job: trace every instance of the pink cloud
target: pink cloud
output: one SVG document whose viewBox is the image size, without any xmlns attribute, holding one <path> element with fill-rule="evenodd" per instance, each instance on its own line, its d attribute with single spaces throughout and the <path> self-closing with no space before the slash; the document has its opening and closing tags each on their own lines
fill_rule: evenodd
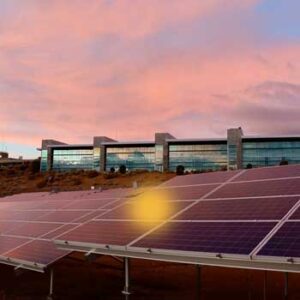
<svg viewBox="0 0 300 300">
<path fill-rule="evenodd" d="M 251 132 L 262 133 L 280 129 L 272 118 L 281 108 L 283 119 L 288 120 L 296 100 L 289 93 L 295 93 L 299 96 L 297 87 L 300 83 L 299 58 L 300 44 L 280 44 L 256 45 L 260 37 L 255 28 L 249 28 L 245 25 L 256 1 L 228 1 L 223 0 L 201 1 L 115 1 L 57 1 L 25 1 L 24 12 L 11 19 L 5 19 L 0 37 L 0 129 L 5 140 L 38 146 L 42 138 L 54 138 L 69 142 L 90 142 L 93 135 L 105 135 L 121 139 L 152 139 L 155 131 L 170 131 L 177 137 L 225 136 L 226 127 L 241 125 Z M 192 37 L 183 47 L 168 45 L 163 47 L 166 29 L 173 31 L 179 36 L 174 40 L 178 43 L 186 31 Z M 208 27 L 204 36 L 195 29 L 191 29 L 197 20 L 206 19 L 208 23 L 217 18 L 223 26 Z M 270 115 L 266 123 L 252 116 L 260 109 Z M 295 120 L 286 125 L 286 131 L 295 131 Z M 235 12 L 236 19 L 228 20 Z M 275 110 L 267 110 L 275 104 Z M 157 38 L 157 43 L 151 41 Z"/>
</svg>

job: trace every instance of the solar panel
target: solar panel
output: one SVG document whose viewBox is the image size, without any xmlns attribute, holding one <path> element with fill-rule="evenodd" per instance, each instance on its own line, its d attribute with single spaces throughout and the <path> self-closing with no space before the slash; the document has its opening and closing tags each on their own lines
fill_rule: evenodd
<svg viewBox="0 0 300 300">
<path fill-rule="evenodd" d="M 121 221 L 92 221 L 82 225 L 71 231 L 58 237 L 57 239 L 63 241 L 79 241 L 82 243 L 94 244 L 103 245 L 111 245 L 124 246 L 150 229 L 154 227 L 158 223 L 150 222 Z"/>
<path fill-rule="evenodd" d="M 259 196 L 261 197 L 265 196 L 288 195 L 300 195 L 300 178 L 295 178 L 291 179 L 278 180 L 256 181 L 235 183 L 229 183 L 225 185 L 207 197 L 207 198 L 211 199 L 216 198 L 227 198 L 250 197 L 255 197 Z"/>
<path fill-rule="evenodd" d="M 163 192 L 166 192 L 171 195 L 169 196 L 170 200 L 192 200 L 199 199 L 203 196 L 212 191 L 220 185 L 217 184 L 208 184 L 204 185 L 194 186 L 192 188 L 188 186 L 182 187 L 175 187 L 171 188 L 159 189 Z"/>
<path fill-rule="evenodd" d="M 63 251 L 56 248 L 52 240 L 58 236 L 69 231 L 86 222 L 108 211 L 100 208 L 109 205 L 114 208 L 113 203 L 118 203 L 119 198 L 115 195 L 125 195 L 127 198 L 129 189 L 118 189 L 114 191 L 83 191 L 73 192 L 25 194 L 16 195 L 0 199 L 0 262 L 15 265 L 34 270 L 41 271 L 49 264 L 63 256 L 68 254 L 70 251 Z"/>
<path fill-rule="evenodd" d="M 229 254 L 250 254 L 251 252 L 265 236 L 277 224 L 273 222 L 189 222 L 169 222 L 164 225 L 142 239 L 130 246 L 133 247 L 186 251 Z"/>
<path fill-rule="evenodd" d="M 98 219 L 103 219 L 103 220 L 107 219 L 124 220 L 138 219 L 139 218 L 139 214 L 133 212 L 138 208 L 134 202 L 127 202 L 129 203 L 125 203 L 117 208 L 99 216 Z M 161 215 L 156 218 L 155 217 L 155 213 L 154 211 L 153 218 L 154 219 L 159 220 L 171 217 L 171 216 L 180 211 L 192 203 L 194 202 L 192 201 L 166 201 L 165 205 L 166 209 L 166 210 L 163 215 Z M 152 219 L 151 215 L 148 217 Z M 140 219 L 143 219 L 141 215 Z"/>
<path fill-rule="evenodd" d="M 223 183 L 223 182 L 228 180 L 242 171 L 238 170 L 238 171 L 218 172 L 205 173 L 199 174 L 195 174 L 183 176 L 178 176 L 173 178 L 166 182 L 161 185 L 163 187 L 180 186 L 191 185 L 204 184 L 219 183 Z"/>
<path fill-rule="evenodd" d="M 4 255 L 2 254 L 4 253 L 18 246 L 19 246 L 28 241 L 28 239 L 15 237 L 2 236 L 4 235 L 0 236 L 0 255 Z"/>
<path fill-rule="evenodd" d="M 300 258 L 300 222 L 286 222 L 274 235 L 259 252 L 258 255 L 268 256 L 285 257 L 289 257 Z"/>
<path fill-rule="evenodd" d="M 175 218 L 177 220 L 247 220 L 281 220 L 285 215 L 298 201 L 300 197 L 272 197 L 270 198 L 257 198 L 237 199 L 200 201 L 195 205 L 182 213 Z"/>
<path fill-rule="evenodd" d="M 66 251 L 60 250 L 50 241 L 38 240 L 33 240 L 19 247 L 4 254 L 4 256 L 8 257 L 12 259 L 31 262 L 34 264 L 38 264 L 47 265 L 62 257 L 66 255 Z"/>
<path fill-rule="evenodd" d="M 300 175 L 300 165 L 288 165 L 286 166 L 280 166 L 274 167 L 260 168 L 250 169 L 245 172 L 235 179 L 232 181 L 248 181 L 252 180 L 271 179 L 282 178 L 299 177 Z"/>
<path fill-rule="evenodd" d="M 183 205 L 168 215 L 166 220 L 143 229 L 142 222 L 133 219 L 131 209 L 133 201 L 139 201 L 139 197 L 132 199 L 124 205 L 111 206 L 109 212 L 104 213 L 93 220 L 68 232 L 54 239 L 56 244 L 65 249 L 102 253 L 124 253 L 124 256 L 183 262 L 205 263 L 214 265 L 244 267 L 263 269 L 300 271 L 296 265 L 278 264 L 271 264 L 267 261 L 256 263 L 256 254 L 271 241 L 274 234 L 298 206 L 300 197 L 300 178 L 299 167 L 288 166 L 281 168 L 277 167 L 260 170 L 249 170 L 180 176 L 175 178 L 155 189 L 169 193 L 170 199 L 176 203 L 189 202 L 187 206 Z M 293 216 L 298 216 L 296 211 Z M 109 244 L 109 248 L 104 247 Z"/>
<path fill-rule="evenodd" d="M 300 220 L 300 208 L 298 208 L 292 215 L 290 218 L 290 219 L 294 219 L 295 221 L 295 219 Z"/>
</svg>

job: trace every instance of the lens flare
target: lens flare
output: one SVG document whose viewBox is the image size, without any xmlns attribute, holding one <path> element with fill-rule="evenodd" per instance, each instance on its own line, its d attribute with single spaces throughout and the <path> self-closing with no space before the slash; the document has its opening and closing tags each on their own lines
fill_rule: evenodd
<svg viewBox="0 0 300 300">
<path fill-rule="evenodd" d="M 134 202 L 132 209 L 132 215 L 133 219 L 144 221 L 165 220 L 170 216 L 171 210 L 170 201 L 169 203 L 170 195 L 166 191 L 157 189 L 153 189 L 155 190 L 148 191 L 140 195 Z"/>
</svg>

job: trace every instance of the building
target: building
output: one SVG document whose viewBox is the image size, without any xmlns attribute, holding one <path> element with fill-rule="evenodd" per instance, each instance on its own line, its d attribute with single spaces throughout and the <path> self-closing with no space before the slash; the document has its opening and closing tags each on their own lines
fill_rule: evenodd
<svg viewBox="0 0 300 300">
<path fill-rule="evenodd" d="M 72 145 L 54 140 L 43 140 L 41 149 L 41 171 L 53 170 L 57 171 L 80 170 L 95 170 L 103 172 L 117 171 L 121 165 L 125 165 L 128 170 L 136 170 L 140 169 L 152 171 L 176 171 L 177 166 L 182 165 L 186 171 L 201 171 L 235 169 L 278 165 L 282 163 L 296 164 L 300 162 L 300 136 L 254 137 L 244 136 L 241 128 L 227 129 L 227 137 L 218 139 L 177 139 L 168 133 L 156 133 L 153 141 L 133 142 L 119 142 L 104 136 L 94 137 L 93 144 Z"/>
<path fill-rule="evenodd" d="M 22 158 L 24 157 L 14 158 L 9 157 L 9 153 L 5 152 L 0 152 L 0 168 L 12 167 L 12 166 L 25 164 L 27 163 L 29 163 L 33 160 L 27 160 Z"/>
</svg>

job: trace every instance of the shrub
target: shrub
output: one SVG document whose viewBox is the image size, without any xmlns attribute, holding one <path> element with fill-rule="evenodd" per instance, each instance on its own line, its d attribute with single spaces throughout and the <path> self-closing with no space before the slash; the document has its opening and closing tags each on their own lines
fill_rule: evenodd
<svg viewBox="0 0 300 300">
<path fill-rule="evenodd" d="M 280 165 L 288 165 L 288 161 L 287 160 L 283 158 L 280 162 Z"/>
<path fill-rule="evenodd" d="M 104 179 L 109 179 L 107 180 L 111 179 L 116 178 L 118 177 L 118 173 L 106 173 L 103 175 Z"/>
<path fill-rule="evenodd" d="M 251 163 L 248 163 L 246 167 L 246 169 L 252 169 L 253 167 Z"/>
<path fill-rule="evenodd" d="M 87 177 L 90 178 L 94 178 L 98 176 L 100 174 L 95 170 L 91 170 L 87 172 Z"/>
<path fill-rule="evenodd" d="M 34 160 L 33 160 L 30 165 L 30 169 L 31 173 L 38 173 L 40 170 L 40 160 L 38 159 Z"/>
<path fill-rule="evenodd" d="M 176 168 L 176 175 L 184 175 L 184 173 L 185 169 L 183 165 L 178 165 Z"/>
<path fill-rule="evenodd" d="M 115 168 L 113 167 L 110 168 L 110 173 L 115 173 Z"/>
<path fill-rule="evenodd" d="M 48 183 L 47 179 L 42 179 L 41 181 L 37 182 L 36 187 L 40 189 L 41 188 L 43 188 L 47 186 L 47 181 Z"/>
<path fill-rule="evenodd" d="M 72 183 L 74 186 L 81 185 L 82 184 L 82 180 L 79 178 L 73 178 Z"/>
<path fill-rule="evenodd" d="M 127 170 L 125 165 L 120 165 L 119 170 L 119 171 L 121 174 L 125 174 Z"/>
</svg>

